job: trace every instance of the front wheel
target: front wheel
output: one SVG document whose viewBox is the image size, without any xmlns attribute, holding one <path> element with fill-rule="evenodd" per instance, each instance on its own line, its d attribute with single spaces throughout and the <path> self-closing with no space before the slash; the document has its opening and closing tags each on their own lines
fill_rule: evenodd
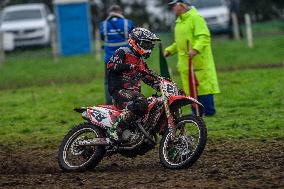
<svg viewBox="0 0 284 189">
<path fill-rule="evenodd" d="M 160 161 L 162 165 L 166 168 L 173 169 L 181 169 L 190 167 L 201 155 L 205 147 L 207 138 L 207 130 L 204 122 L 201 117 L 198 117 L 194 115 L 189 115 L 178 118 L 175 122 L 176 128 L 176 135 L 173 140 L 169 131 L 169 130 L 163 135 L 160 146 L 159 151 Z"/>
<path fill-rule="evenodd" d="M 95 126 L 88 123 L 84 123 L 79 125 L 78 125 L 69 131 L 67 135 L 64 138 L 59 148 L 58 157 L 58 161 L 59 165 L 62 170 L 67 172 L 74 171 L 82 171 L 89 170 L 93 168 L 101 161 L 104 156 L 105 152 L 105 146 L 80 145 L 80 141 L 96 138 L 102 138 L 103 134 L 102 130 L 98 127 Z"/>
</svg>

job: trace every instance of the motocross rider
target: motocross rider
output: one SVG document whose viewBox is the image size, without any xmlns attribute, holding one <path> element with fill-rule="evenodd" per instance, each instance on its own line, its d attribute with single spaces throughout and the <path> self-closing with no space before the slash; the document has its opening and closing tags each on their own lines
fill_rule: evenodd
<svg viewBox="0 0 284 189">
<path fill-rule="evenodd" d="M 160 40 L 155 34 L 144 28 L 134 28 L 130 34 L 128 39 L 129 47 L 122 47 L 115 51 L 107 64 L 107 68 L 109 71 L 108 84 L 109 82 L 108 90 L 113 99 L 113 102 L 116 107 L 123 110 L 123 111 L 112 126 L 109 131 L 111 138 L 116 141 L 120 141 L 123 127 L 131 122 L 136 121 L 146 113 L 148 106 L 147 98 L 141 93 L 141 79 L 146 84 L 159 91 L 159 81 L 155 76 L 151 74 L 153 72 L 148 67 L 144 60 L 149 57 L 155 45 L 155 42 Z"/>
</svg>

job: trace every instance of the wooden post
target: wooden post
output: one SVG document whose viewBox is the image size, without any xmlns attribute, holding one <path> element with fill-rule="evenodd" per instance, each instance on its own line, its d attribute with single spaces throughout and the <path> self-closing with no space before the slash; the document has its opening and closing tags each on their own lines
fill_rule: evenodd
<svg viewBox="0 0 284 189">
<path fill-rule="evenodd" d="M 251 24 L 251 20 L 250 15 L 246 13 L 245 16 L 246 31 L 248 43 L 248 47 L 251 48 L 253 48 L 254 44 L 253 46 L 253 37 Z"/>
<path fill-rule="evenodd" d="M 0 67 L 1 67 L 3 63 L 4 65 L 5 58 L 4 45 L 4 41 L 3 32 L 0 31 Z"/>
<path fill-rule="evenodd" d="M 58 49 L 57 38 L 56 27 L 55 23 L 52 22 L 51 25 L 51 41 L 52 53 L 54 62 L 57 63 L 58 61 Z"/>
<path fill-rule="evenodd" d="M 233 30 L 234 38 L 238 40 L 240 39 L 240 35 L 239 30 L 240 32 L 239 27 L 239 25 L 236 13 L 233 13 L 231 14 L 232 18 L 233 26 Z"/>
<path fill-rule="evenodd" d="M 95 53 L 96 63 L 98 63 L 98 65 L 101 61 L 101 46 L 100 33 L 99 29 L 95 29 Z"/>
</svg>

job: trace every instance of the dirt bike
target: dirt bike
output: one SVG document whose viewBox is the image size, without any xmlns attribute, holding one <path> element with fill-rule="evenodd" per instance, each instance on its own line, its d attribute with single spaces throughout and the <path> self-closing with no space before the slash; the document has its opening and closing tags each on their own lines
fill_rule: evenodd
<svg viewBox="0 0 284 189">
<path fill-rule="evenodd" d="M 90 107 L 74 108 L 75 111 L 81 113 L 86 122 L 78 125 L 71 129 L 64 138 L 59 148 L 58 161 L 60 168 L 64 171 L 85 171 L 95 168 L 104 157 L 119 153 L 123 156 L 132 158 L 138 155 L 143 155 L 154 148 L 160 140 L 159 151 L 160 162 L 165 168 L 176 169 L 188 168 L 200 157 L 205 147 L 207 138 L 207 130 L 204 122 L 201 117 L 193 115 L 182 115 L 182 107 L 193 104 L 203 107 L 202 104 L 193 98 L 184 94 L 172 80 L 157 76 L 159 78 L 160 96 L 157 92 L 148 98 L 148 111 L 143 117 L 124 126 L 121 136 L 121 144 L 113 143 L 109 134 L 109 130 L 123 110 L 118 109 L 112 105 L 101 105 Z"/>
</svg>

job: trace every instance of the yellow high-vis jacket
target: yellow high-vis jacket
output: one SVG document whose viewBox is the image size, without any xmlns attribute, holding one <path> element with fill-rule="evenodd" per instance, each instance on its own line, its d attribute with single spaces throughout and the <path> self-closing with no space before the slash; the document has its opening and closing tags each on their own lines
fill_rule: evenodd
<svg viewBox="0 0 284 189">
<path fill-rule="evenodd" d="M 195 74 L 198 81 L 198 95 L 203 95 L 220 93 L 216 72 L 214 61 L 211 48 L 211 37 L 208 28 L 204 19 L 193 6 L 189 11 L 185 12 L 176 19 L 175 32 L 175 42 L 164 50 L 168 51 L 172 55 L 176 53 L 178 54 L 178 69 L 181 76 L 183 88 L 187 95 L 191 95 L 189 91 L 189 60 L 187 46 L 187 41 L 189 41 L 190 47 L 191 49 L 195 49 L 199 52 L 192 60 Z"/>
</svg>

